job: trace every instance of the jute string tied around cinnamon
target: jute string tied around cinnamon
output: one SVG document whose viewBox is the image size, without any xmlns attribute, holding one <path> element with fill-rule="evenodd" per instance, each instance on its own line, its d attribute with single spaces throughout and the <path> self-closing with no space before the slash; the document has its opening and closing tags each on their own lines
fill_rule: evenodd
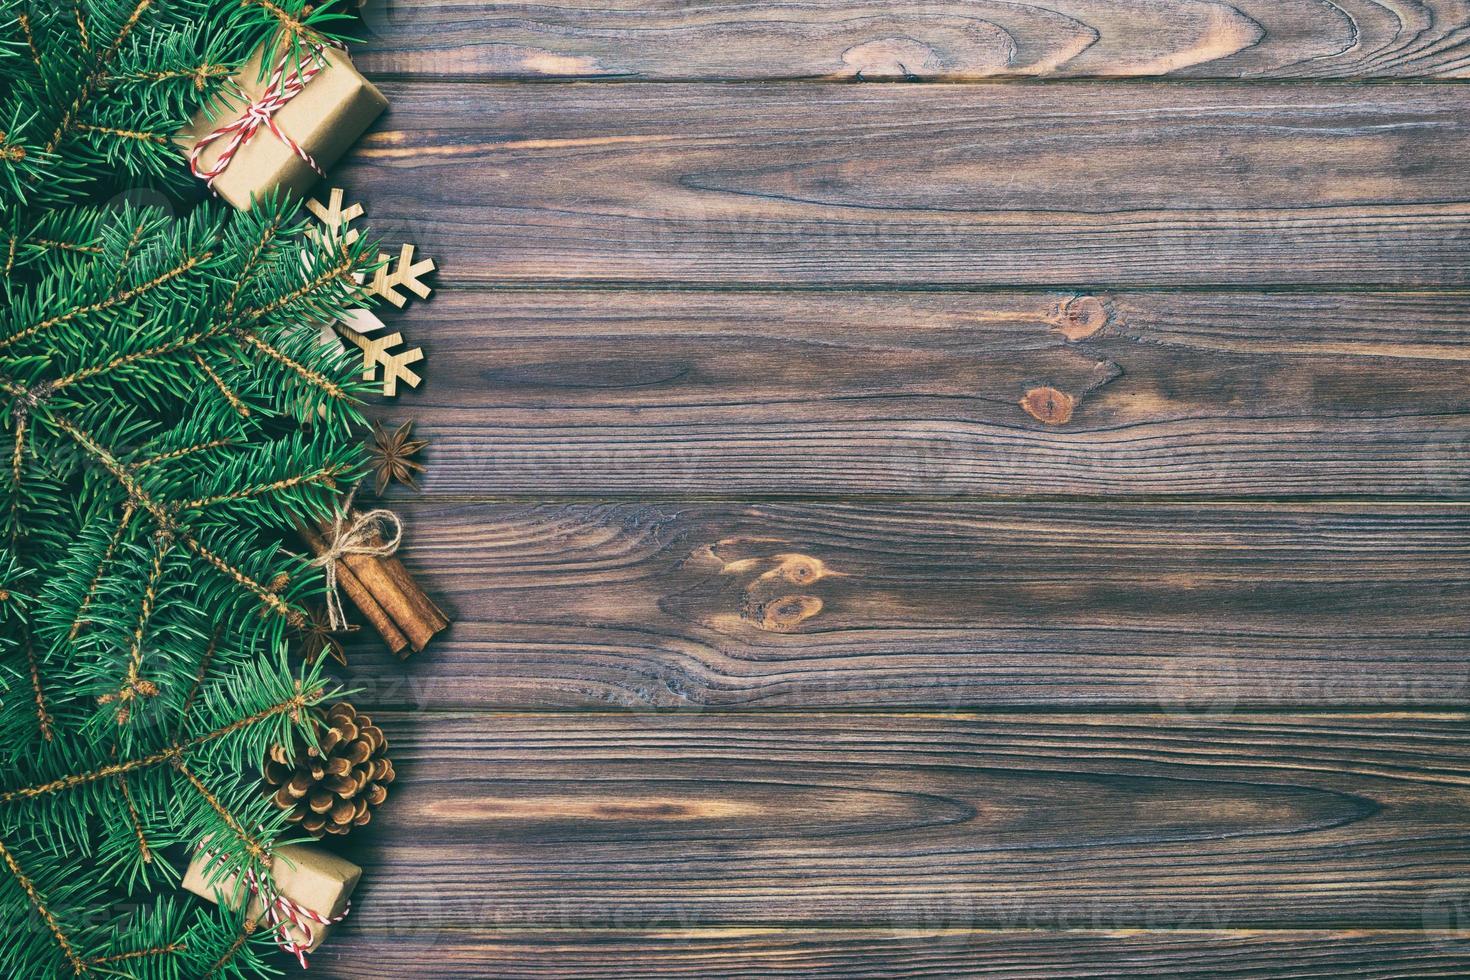
<svg viewBox="0 0 1470 980">
<path fill-rule="evenodd" d="M 401 541 L 403 529 L 401 519 L 388 509 L 376 509 L 353 517 L 351 507 L 355 489 L 338 510 L 333 523 L 330 539 L 326 541 L 327 550 L 308 563 L 313 566 L 324 568 L 326 580 L 326 601 L 330 630 L 345 630 L 348 625 L 341 601 L 337 577 L 337 565 L 348 554 L 376 557 L 388 557 L 395 553 Z M 383 533 L 384 526 L 391 528 L 391 536 Z"/>
</svg>

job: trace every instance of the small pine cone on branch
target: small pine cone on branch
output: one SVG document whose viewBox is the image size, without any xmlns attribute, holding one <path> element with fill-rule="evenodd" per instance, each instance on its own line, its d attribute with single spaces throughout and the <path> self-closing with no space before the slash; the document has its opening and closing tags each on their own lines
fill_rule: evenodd
<svg viewBox="0 0 1470 980">
<path fill-rule="evenodd" d="M 321 724 L 318 748 L 301 741 L 291 747 L 273 745 L 261 767 L 266 789 L 276 806 L 289 812 L 287 819 L 319 839 L 326 834 L 342 835 L 371 820 L 371 811 L 387 798 L 387 788 L 396 776 L 391 761 L 386 757 L 387 741 L 381 729 L 347 702 L 339 702 L 327 710 L 315 709 Z"/>
</svg>

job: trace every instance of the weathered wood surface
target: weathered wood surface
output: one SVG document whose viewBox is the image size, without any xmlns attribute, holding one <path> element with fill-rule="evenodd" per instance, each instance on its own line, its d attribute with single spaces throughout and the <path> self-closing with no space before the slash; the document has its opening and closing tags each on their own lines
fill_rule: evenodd
<svg viewBox="0 0 1470 980">
<path fill-rule="evenodd" d="M 786 285 L 1288 286 L 1421 287 L 1470 285 L 1470 204 L 1465 197 L 1462 162 L 1470 152 L 1470 109 L 1459 86 L 1178 85 L 1163 83 L 1082 83 L 1056 86 L 570 85 L 545 86 L 400 83 L 384 86 L 394 105 L 389 118 L 361 144 L 338 176 L 368 200 L 375 233 L 418 243 L 450 281 Z"/>
<path fill-rule="evenodd" d="M 312 970 L 330 977 L 417 976 L 431 963 L 435 977 L 451 980 L 575 977 L 584 980 L 645 980 L 649 978 L 837 980 L 880 977 L 1013 978 L 1048 980 L 1059 977 L 1116 980 L 1281 980 L 1400 980 L 1405 977 L 1462 977 L 1470 972 L 1470 943 L 1461 932 L 1329 931 L 1082 931 L 1058 932 L 921 929 L 841 930 L 724 929 L 636 931 L 395 931 L 390 939 L 352 933 L 342 926 L 333 941 L 312 957 Z"/>
<path fill-rule="evenodd" d="M 993 0 L 821 0 L 692 5 L 682 0 L 578 0 L 555 4 L 502 3 L 491 0 L 366 0 L 367 47 L 356 59 L 370 73 L 512 79 L 562 78 L 688 80 L 831 78 L 956 80 L 999 77 L 1172 76 L 1199 78 L 1462 78 L 1470 68 L 1465 38 L 1470 19 L 1465 5 L 1447 0 L 1416 2 L 1281 0 L 1165 0 L 1050 0 L 1046 3 Z"/>
<path fill-rule="evenodd" d="M 560 714 L 518 715 L 413 713 L 378 718 L 393 740 L 401 786 L 373 824 L 380 847 L 361 842 L 353 852 L 366 871 L 352 918 L 363 931 L 454 927 L 657 928 L 772 924 L 970 929 L 1335 927 L 1422 928 L 1454 915 L 1470 872 L 1470 719 L 1463 714 L 1238 716 L 1190 722 L 1171 715 Z"/>
<path fill-rule="evenodd" d="M 402 505 L 408 554 L 425 586 L 453 611 L 456 623 L 429 651 L 402 667 L 366 640 L 349 678 L 371 705 L 422 708 L 610 707 L 691 709 L 1133 705 L 1191 714 L 1280 705 L 1397 706 L 1460 704 L 1469 693 L 1470 511 L 1445 508 L 1176 507 L 1070 504 L 462 504 L 425 502 Z"/>
<path fill-rule="evenodd" d="M 424 489 L 446 494 L 795 494 L 882 495 L 1049 494 L 1382 495 L 1462 498 L 1470 489 L 1470 341 L 1463 296 L 1366 294 L 776 293 L 539 290 L 486 293 L 447 290 L 399 321 L 434 363 L 424 388 L 398 406 L 433 443 Z"/>
<path fill-rule="evenodd" d="M 1345 86 L 1337 80 L 1470 78 L 1470 12 L 1463 3 L 1293 0 L 713 4 L 649 0 L 507 5 L 485 0 L 370 0 L 360 66 L 383 78 L 394 107 L 337 175 L 370 209 L 372 232 L 437 259 L 441 294 L 394 320 L 430 357 L 425 386 L 386 411 L 432 438 L 425 498 L 390 497 L 407 522 L 406 560 L 458 620 L 448 636 L 403 665 L 359 640 L 347 678 L 390 733 L 401 778 L 388 805 L 348 848 L 368 870 L 351 919 L 312 964 L 325 976 L 557 977 L 1401 977 L 1469 974 L 1470 716 L 1454 710 L 1470 686 L 1470 425 L 1470 204 L 1463 179 L 1470 109 L 1458 84 Z M 1055 85 L 824 85 L 782 80 L 1086 78 Z M 500 82 L 579 78 L 666 84 L 525 85 Z"/>
</svg>

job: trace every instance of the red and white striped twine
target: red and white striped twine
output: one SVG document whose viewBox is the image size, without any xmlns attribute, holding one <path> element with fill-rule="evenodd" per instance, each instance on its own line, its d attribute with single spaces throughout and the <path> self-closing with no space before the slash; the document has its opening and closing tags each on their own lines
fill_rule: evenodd
<svg viewBox="0 0 1470 980">
<path fill-rule="evenodd" d="M 330 925 L 341 922 L 349 913 L 351 904 L 349 899 L 340 914 L 329 917 L 296 903 L 260 880 L 252 866 L 245 869 L 245 879 L 252 894 L 261 896 L 265 909 L 264 914 L 272 930 L 277 936 L 277 944 L 281 949 L 297 958 L 303 970 L 308 969 L 307 954 L 316 938 L 313 924 Z M 299 942 L 292 937 L 291 931 L 294 926 L 305 938 Z M 220 863 L 226 863 L 229 858 L 220 854 Z"/>
<path fill-rule="evenodd" d="M 311 50 L 311 62 L 301 70 L 285 73 L 292 56 L 290 51 L 283 53 L 271 78 L 264 96 L 248 105 L 241 116 L 200 139 L 190 151 L 189 160 L 192 173 L 213 187 L 214 180 L 228 168 L 238 150 L 251 140 L 263 125 L 320 175 L 325 176 L 324 171 L 310 154 L 294 139 L 282 130 L 274 120 L 274 115 L 304 90 L 305 86 L 327 65 L 324 47 L 317 45 Z M 221 139 L 227 139 L 224 149 L 213 167 L 207 170 L 200 167 L 199 159 L 206 148 Z"/>
</svg>

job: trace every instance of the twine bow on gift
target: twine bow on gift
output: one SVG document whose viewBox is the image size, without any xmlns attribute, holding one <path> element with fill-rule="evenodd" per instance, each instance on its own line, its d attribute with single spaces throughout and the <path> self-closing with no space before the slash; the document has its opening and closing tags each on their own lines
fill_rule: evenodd
<svg viewBox="0 0 1470 980">
<path fill-rule="evenodd" d="M 210 186 L 229 166 L 237 152 L 255 136 L 262 126 L 266 127 L 284 144 L 321 176 L 325 176 L 324 170 L 298 142 L 280 128 L 274 119 L 275 114 L 303 91 L 308 83 L 327 66 L 325 50 L 320 44 L 311 49 L 311 62 L 300 70 L 285 73 L 292 56 L 291 52 L 283 53 L 271 78 L 264 96 L 248 105 L 241 116 L 200 139 L 189 152 L 190 167 L 195 176 L 208 182 Z M 214 167 L 203 169 L 198 161 L 206 148 L 221 139 L 228 139 Z"/>
<path fill-rule="evenodd" d="M 282 895 L 267 884 L 261 882 L 253 869 L 247 869 L 246 879 L 252 892 L 261 896 L 265 909 L 264 913 L 272 931 L 276 933 L 279 948 L 296 957 L 302 969 L 308 969 L 307 954 L 315 941 L 314 924 L 331 925 L 343 921 L 350 910 L 350 900 L 345 904 L 342 912 L 335 916 L 327 916 L 308 908 Z M 293 927 L 304 937 L 298 941 L 291 936 Z"/>
<path fill-rule="evenodd" d="M 312 566 L 324 568 L 326 580 L 326 603 L 330 629 L 334 631 L 345 629 L 348 625 L 342 605 L 337 578 L 337 565 L 347 555 L 361 555 L 373 557 L 387 557 L 395 553 L 401 541 L 403 529 L 401 519 L 389 510 L 379 508 L 352 517 L 351 505 L 355 490 L 346 500 L 336 514 L 325 551 L 309 562 Z M 391 536 L 383 533 L 384 527 L 391 528 Z"/>
<path fill-rule="evenodd" d="M 341 913 L 335 916 L 327 916 L 306 907 L 279 893 L 269 881 L 261 880 L 253 866 L 245 868 L 244 877 L 252 895 L 260 897 L 264 908 L 263 915 L 277 939 L 277 945 L 286 952 L 296 957 L 302 969 L 308 969 L 307 954 L 316 940 L 314 925 L 332 925 L 343 921 L 351 909 L 351 901 L 347 901 Z M 293 928 L 301 933 L 303 939 L 299 941 L 292 937 Z M 228 860 L 225 855 L 219 855 L 222 863 Z"/>
</svg>

